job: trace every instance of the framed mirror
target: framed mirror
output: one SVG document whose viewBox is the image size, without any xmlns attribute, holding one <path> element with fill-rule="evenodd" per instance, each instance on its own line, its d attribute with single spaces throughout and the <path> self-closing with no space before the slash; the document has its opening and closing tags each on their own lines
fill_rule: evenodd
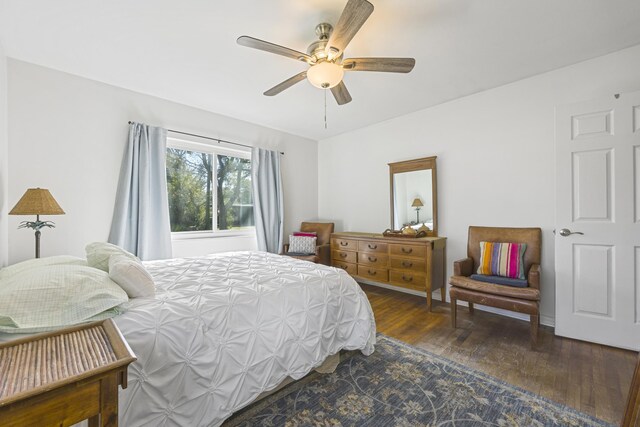
<svg viewBox="0 0 640 427">
<path fill-rule="evenodd" d="M 391 228 L 398 231 L 405 226 L 410 226 L 417 229 L 425 225 L 432 231 L 427 236 L 437 236 L 438 231 L 437 224 L 437 190 L 436 167 L 436 156 L 434 156 L 389 164 L 391 196 L 390 200 L 391 208 Z"/>
</svg>

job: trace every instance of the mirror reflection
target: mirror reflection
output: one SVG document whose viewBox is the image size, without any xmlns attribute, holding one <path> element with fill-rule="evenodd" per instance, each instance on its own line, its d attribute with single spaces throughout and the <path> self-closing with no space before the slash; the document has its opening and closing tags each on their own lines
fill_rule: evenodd
<svg viewBox="0 0 640 427">
<path fill-rule="evenodd" d="M 438 236 L 436 164 L 436 156 L 428 157 L 392 163 L 389 164 L 390 182 L 391 225 L 392 229 L 398 231 L 405 228 L 406 234 L 410 234 L 411 228 L 417 232 L 422 231 L 426 232 L 427 236 Z"/>
<path fill-rule="evenodd" d="M 433 231 L 432 179 L 432 175 L 431 170 L 420 170 L 401 173 L 397 173 L 393 175 L 393 190 L 394 200 L 393 204 L 394 212 L 394 220 L 393 229 L 398 230 L 408 225 L 414 228 L 418 229 L 424 224 Z"/>
</svg>

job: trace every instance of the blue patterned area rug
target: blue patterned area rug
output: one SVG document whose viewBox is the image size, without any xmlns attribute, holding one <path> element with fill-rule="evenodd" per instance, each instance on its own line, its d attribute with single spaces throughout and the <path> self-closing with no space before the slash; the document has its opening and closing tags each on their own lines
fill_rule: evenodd
<svg viewBox="0 0 640 427">
<path fill-rule="evenodd" d="M 333 374 L 314 373 L 234 415 L 224 426 L 390 426 L 409 427 L 430 426 L 489 426 L 510 427 L 533 426 L 610 426 L 610 424 L 551 401 L 449 360 L 379 334 L 375 352 L 367 358 L 358 352 L 340 364 Z"/>
</svg>

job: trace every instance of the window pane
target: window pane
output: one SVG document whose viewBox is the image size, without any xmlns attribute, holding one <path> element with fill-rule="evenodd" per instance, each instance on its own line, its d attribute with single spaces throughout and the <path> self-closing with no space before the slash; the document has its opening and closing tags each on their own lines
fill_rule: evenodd
<svg viewBox="0 0 640 427">
<path fill-rule="evenodd" d="M 212 230 L 212 198 L 213 194 L 212 183 L 212 164 L 213 156 L 210 154 L 172 148 L 167 148 L 167 177 L 171 232 Z"/>
<path fill-rule="evenodd" d="M 250 160 L 234 157 L 221 155 L 217 155 L 217 226 L 219 230 L 224 230 L 235 229 L 254 226 L 252 193 L 251 188 L 251 165 Z"/>
</svg>

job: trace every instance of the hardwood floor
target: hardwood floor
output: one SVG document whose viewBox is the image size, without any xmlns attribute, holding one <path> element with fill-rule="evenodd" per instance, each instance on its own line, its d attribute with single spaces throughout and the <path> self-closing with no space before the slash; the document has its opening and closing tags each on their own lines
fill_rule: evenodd
<svg viewBox="0 0 640 427">
<path fill-rule="evenodd" d="M 537 350 L 529 348 L 529 322 L 522 321 L 476 310 L 472 316 L 465 307 L 458 307 L 458 329 L 452 329 L 449 305 L 435 301 L 432 313 L 426 312 L 426 302 L 424 298 L 363 284 L 363 288 L 368 296 L 376 318 L 378 332 L 440 355 L 562 404 L 566 405 L 612 423 L 619 424 L 622 418 L 627 395 L 638 353 L 555 336 L 552 328 L 541 326 Z"/>
</svg>

